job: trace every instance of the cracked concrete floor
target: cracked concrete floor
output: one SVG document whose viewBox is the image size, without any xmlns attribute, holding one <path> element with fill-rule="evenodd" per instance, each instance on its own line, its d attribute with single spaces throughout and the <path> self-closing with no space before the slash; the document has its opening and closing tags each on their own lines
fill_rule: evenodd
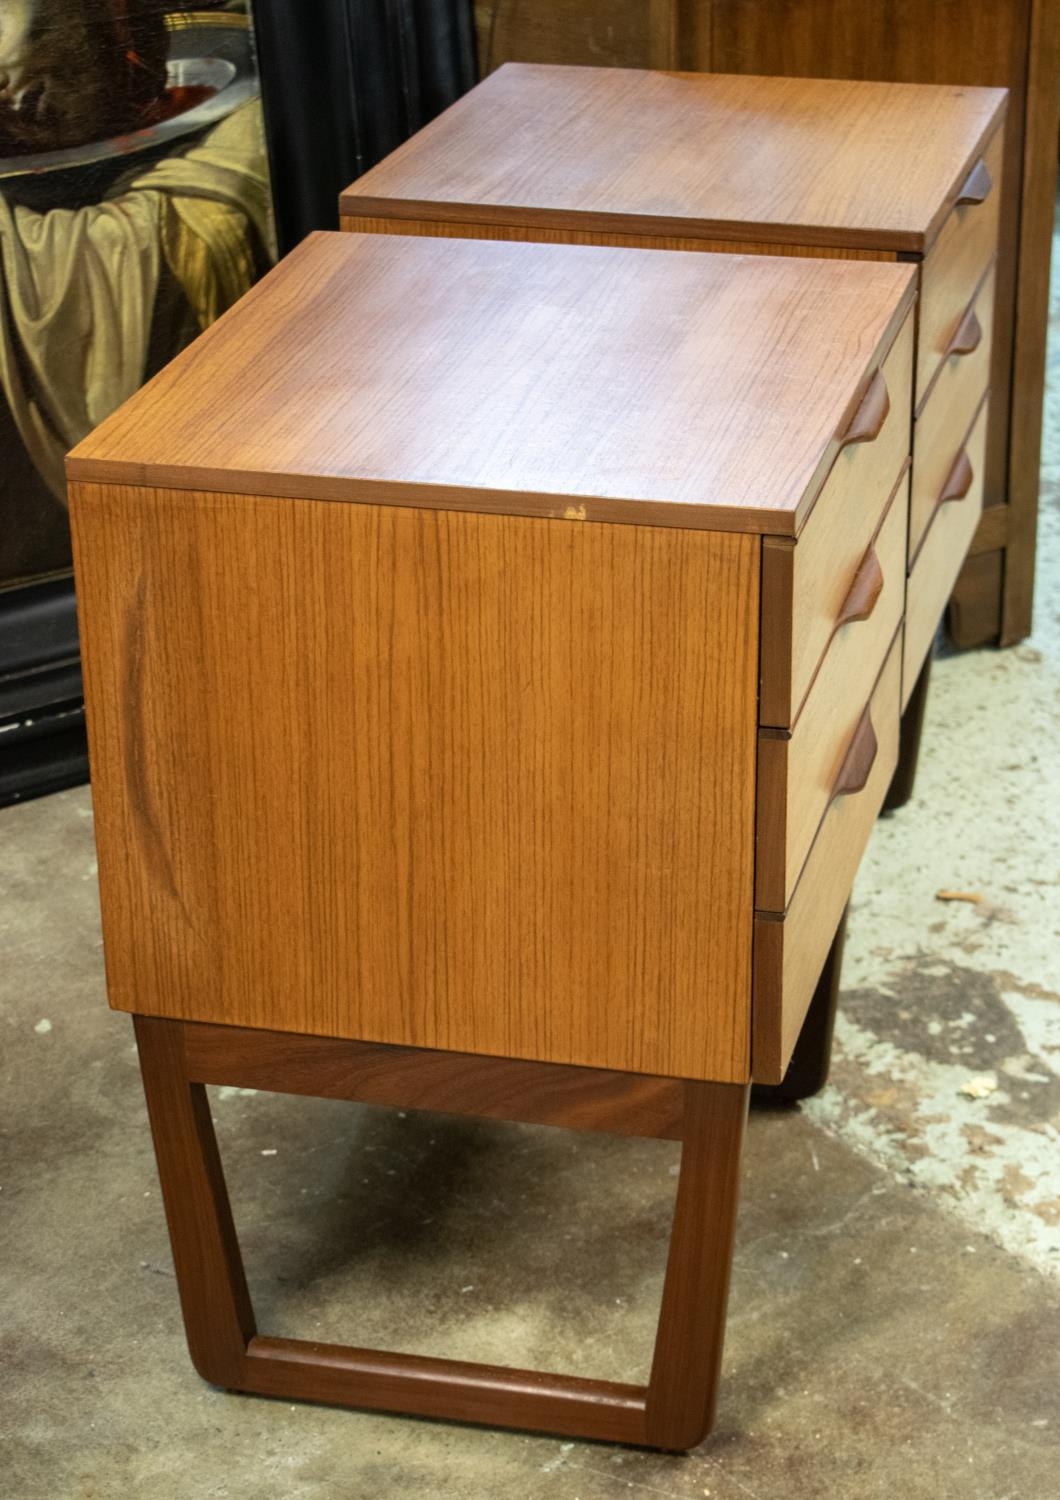
<svg viewBox="0 0 1060 1500">
<path fill-rule="evenodd" d="M 709 1442 L 685 1458 L 229 1396 L 202 1384 L 187 1361 L 128 1020 L 105 1008 L 88 790 L 77 790 L 0 813 L 0 1001 L 3 1152 L 0 1179 L 0 1492 L 13 1500 L 167 1500 L 230 1497 L 591 1500 L 637 1497 L 832 1500 L 1052 1500 L 1060 1487 L 1060 764 L 1060 301 L 1055 293 L 1035 636 L 1016 650 L 946 657 L 936 665 L 916 799 L 878 827 L 855 893 L 832 1085 L 799 1111 L 754 1113 L 750 1124 L 719 1423 Z M 218 1090 L 213 1101 L 261 1325 L 273 1331 L 638 1380 L 647 1371 L 676 1171 L 677 1147 Z M 979 893 L 978 903 L 938 903 L 942 888 Z"/>
</svg>

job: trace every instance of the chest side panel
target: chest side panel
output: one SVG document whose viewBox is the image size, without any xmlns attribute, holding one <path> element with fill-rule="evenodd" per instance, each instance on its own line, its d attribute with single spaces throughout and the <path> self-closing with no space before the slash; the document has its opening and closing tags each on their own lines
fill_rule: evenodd
<svg viewBox="0 0 1060 1500">
<path fill-rule="evenodd" d="M 73 504 L 109 989 L 117 1009 L 368 1040 L 732 1081 L 748 1078 L 759 539 L 699 531 L 76 484 Z"/>
</svg>

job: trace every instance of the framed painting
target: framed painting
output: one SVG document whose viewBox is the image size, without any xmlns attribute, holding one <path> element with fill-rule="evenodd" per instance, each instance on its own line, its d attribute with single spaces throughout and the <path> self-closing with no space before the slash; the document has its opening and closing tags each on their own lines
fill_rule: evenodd
<svg viewBox="0 0 1060 1500">
<path fill-rule="evenodd" d="M 337 192 L 476 81 L 471 0 L 317 0 L 312 6 L 269 0 L 0 0 L 0 805 L 85 780 L 87 764 L 63 466 L 63 454 L 245 292 L 273 260 L 314 228 L 337 227 Z"/>
</svg>

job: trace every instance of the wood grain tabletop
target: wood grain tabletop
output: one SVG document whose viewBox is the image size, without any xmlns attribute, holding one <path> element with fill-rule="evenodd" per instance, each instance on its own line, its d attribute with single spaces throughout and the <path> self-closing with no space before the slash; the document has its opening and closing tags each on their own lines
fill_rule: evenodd
<svg viewBox="0 0 1060 1500">
<path fill-rule="evenodd" d="M 563 227 L 572 216 L 587 229 L 923 251 L 934 237 L 985 142 L 1002 122 L 1007 91 L 991 88 L 506 64 L 344 192 L 342 213 Z"/>
<path fill-rule="evenodd" d="M 914 297 L 913 268 L 895 263 L 691 254 L 574 246 L 317 233 L 76 448 L 67 462 L 70 479 L 278 496 L 794 535 L 801 526 L 881 357 Z"/>
</svg>

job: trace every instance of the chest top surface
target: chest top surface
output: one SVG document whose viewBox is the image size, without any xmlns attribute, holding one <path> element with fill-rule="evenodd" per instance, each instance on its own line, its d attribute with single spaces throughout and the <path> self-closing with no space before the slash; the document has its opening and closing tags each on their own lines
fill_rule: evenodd
<svg viewBox="0 0 1060 1500">
<path fill-rule="evenodd" d="M 357 501 L 791 535 L 797 533 L 880 360 L 914 296 L 914 269 L 895 263 L 691 254 L 433 238 L 319 233 L 310 237 L 242 300 L 77 447 L 67 460 L 70 479 L 335 501 Z"/>
<path fill-rule="evenodd" d="M 969 171 L 1003 118 L 1006 92 L 989 88 L 701 74 L 507 63 L 342 194 L 343 213 L 562 228 L 575 213 L 582 228 L 616 231 L 924 252 L 934 238 Z"/>
</svg>

